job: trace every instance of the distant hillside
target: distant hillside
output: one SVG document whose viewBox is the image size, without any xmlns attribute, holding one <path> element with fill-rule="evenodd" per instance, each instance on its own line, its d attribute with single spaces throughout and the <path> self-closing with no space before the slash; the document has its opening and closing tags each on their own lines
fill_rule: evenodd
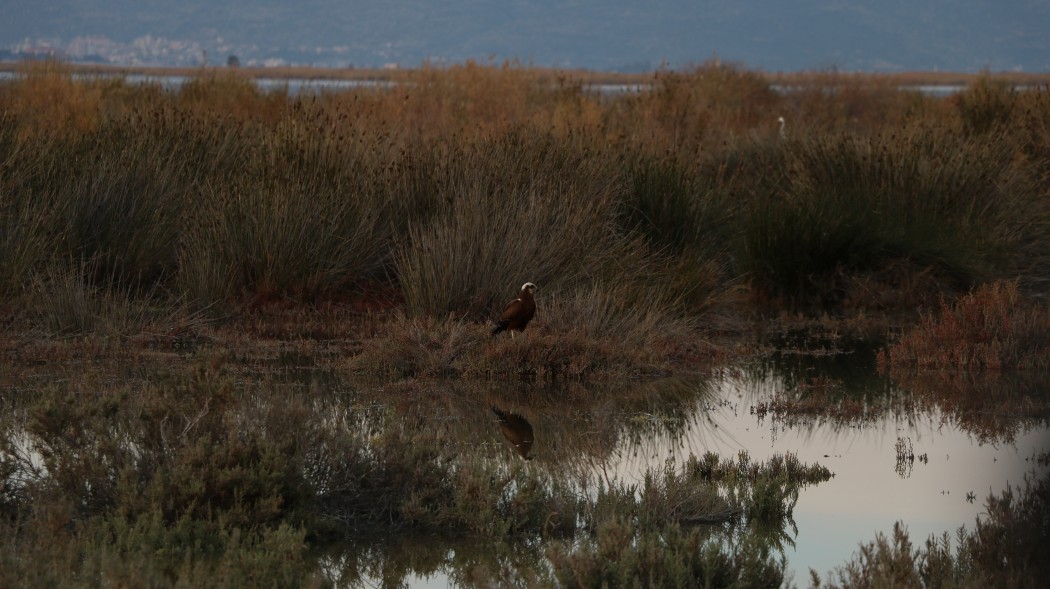
<svg viewBox="0 0 1050 589">
<path fill-rule="evenodd" d="M 662 63 L 677 66 L 718 58 L 769 71 L 832 68 L 867 71 L 936 70 L 975 71 L 980 69 L 1050 71 L 1050 2 L 1039 0 L 803 0 L 789 3 L 778 0 L 652 0 L 648 2 L 621 0 L 507 0 L 503 2 L 399 0 L 368 2 L 357 0 L 247 0 L 162 2 L 158 0 L 42 0 L 8 4 L 0 21 L 0 49 L 10 56 L 54 52 L 77 60 L 129 64 L 184 65 L 223 63 L 234 54 L 243 65 L 278 64 L 375 67 L 390 64 L 416 66 L 428 59 L 436 63 L 514 59 L 533 64 L 625 71 L 652 69 Z"/>
</svg>

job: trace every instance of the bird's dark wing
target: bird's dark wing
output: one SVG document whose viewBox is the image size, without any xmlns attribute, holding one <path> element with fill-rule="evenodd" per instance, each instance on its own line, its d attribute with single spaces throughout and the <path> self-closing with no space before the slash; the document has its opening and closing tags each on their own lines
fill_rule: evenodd
<svg viewBox="0 0 1050 589">
<path fill-rule="evenodd" d="M 517 298 L 508 303 L 500 317 L 500 321 L 506 321 L 515 317 L 522 312 L 523 302 L 520 298 Z"/>
</svg>

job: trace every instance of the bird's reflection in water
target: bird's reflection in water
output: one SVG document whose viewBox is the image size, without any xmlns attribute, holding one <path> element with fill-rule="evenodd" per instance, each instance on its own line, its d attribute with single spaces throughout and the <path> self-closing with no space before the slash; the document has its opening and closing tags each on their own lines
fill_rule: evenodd
<svg viewBox="0 0 1050 589">
<path fill-rule="evenodd" d="M 525 418 L 518 414 L 504 411 L 495 407 L 491 407 L 497 418 L 498 424 L 501 432 L 519 455 L 525 460 L 532 460 L 531 453 L 534 440 L 534 435 L 532 426 Z"/>
</svg>

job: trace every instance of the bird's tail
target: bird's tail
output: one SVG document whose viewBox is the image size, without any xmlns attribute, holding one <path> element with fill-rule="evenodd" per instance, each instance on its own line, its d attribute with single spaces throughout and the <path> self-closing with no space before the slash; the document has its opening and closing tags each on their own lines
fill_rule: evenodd
<svg viewBox="0 0 1050 589">
<path fill-rule="evenodd" d="M 507 329 L 507 322 L 497 322 L 494 327 L 491 333 L 493 336 Z"/>
</svg>

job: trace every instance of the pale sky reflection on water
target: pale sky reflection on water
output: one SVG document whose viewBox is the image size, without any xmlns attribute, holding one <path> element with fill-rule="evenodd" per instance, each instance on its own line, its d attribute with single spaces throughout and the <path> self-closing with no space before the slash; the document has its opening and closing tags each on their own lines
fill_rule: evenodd
<svg viewBox="0 0 1050 589">
<path fill-rule="evenodd" d="M 794 452 L 804 464 L 821 463 L 836 473 L 831 480 L 802 489 L 792 515 L 798 531 L 794 548 L 787 546 L 788 574 L 797 586 L 809 586 L 809 568 L 815 569 L 823 580 L 835 567 L 843 566 L 858 550 L 861 543 L 872 542 L 879 533 L 891 538 L 894 522 L 904 522 L 914 548 L 924 546 L 927 537 L 948 532 L 955 548 L 955 532 L 961 525 L 972 531 L 976 516 L 985 517 L 985 500 L 990 493 L 1000 494 L 1009 484 L 1016 489 L 1036 466 L 1035 456 L 1050 449 L 1050 429 L 1043 427 L 1020 432 L 1011 443 L 982 443 L 938 414 L 923 413 L 902 417 L 891 415 L 853 427 L 834 427 L 830 423 L 786 428 L 767 417 L 760 422 L 749 407 L 764 397 L 739 387 L 754 387 L 726 379 L 692 416 L 681 437 L 662 435 L 635 445 L 624 440 L 606 465 L 606 475 L 628 481 L 641 481 L 646 468 L 660 469 L 667 458 L 674 457 L 679 465 L 690 456 L 711 451 L 729 459 L 745 449 L 755 463 L 779 453 Z M 929 462 L 914 461 L 903 477 L 898 473 L 895 447 L 898 437 L 910 440 L 915 457 L 926 454 Z M 442 574 L 407 579 L 411 587 L 451 587 L 449 579 Z M 966 500 L 970 491 L 977 497 L 972 503 Z"/>
<path fill-rule="evenodd" d="M 651 434 L 618 436 L 611 451 L 580 457 L 580 445 L 551 446 L 542 416 L 535 420 L 534 465 L 582 461 L 583 467 L 600 478 L 640 483 L 647 468 L 659 471 L 670 457 L 679 468 L 692 455 L 701 456 L 710 450 L 724 458 L 734 458 L 745 449 L 753 462 L 762 462 L 776 454 L 795 453 L 803 464 L 822 463 L 836 475 L 831 480 L 802 488 L 792 514 L 798 532 L 786 531 L 796 545 L 785 545 L 789 581 L 800 587 L 808 586 L 811 567 L 823 580 L 834 568 L 844 566 L 860 548 L 882 534 L 890 539 L 895 522 L 903 522 L 914 548 L 922 547 L 931 535 L 940 538 L 946 531 L 956 549 L 956 532 L 961 525 L 972 531 L 976 517 L 985 517 L 985 501 L 990 494 L 1000 495 L 1006 487 L 1023 488 L 1026 475 L 1039 468 L 1035 457 L 1050 450 L 1050 428 L 1046 425 L 1016 429 L 1010 442 L 982 442 L 978 436 L 961 428 L 953 417 L 938 410 L 889 411 L 848 424 L 824 418 L 802 419 L 787 426 L 769 413 L 760 418 L 751 409 L 790 387 L 773 371 L 757 377 L 723 375 L 704 385 L 705 391 L 680 412 L 663 413 L 657 408 L 614 416 L 616 420 L 653 421 L 653 427 L 634 428 Z M 454 587 L 443 571 L 427 576 L 411 576 L 404 580 L 412 587 Z M 899 438 L 909 445 L 915 459 L 898 466 L 896 446 Z M 581 422 L 580 437 L 598 434 Z M 503 442 L 493 426 L 493 442 L 497 449 Z M 655 421 L 685 419 L 675 425 Z"/>
<path fill-rule="evenodd" d="M 986 496 L 1024 483 L 1025 474 L 1036 468 L 1035 456 L 1050 449 L 1050 430 L 1045 427 L 1020 432 L 1011 443 L 983 443 L 934 411 L 902 416 L 889 415 L 854 426 L 834 426 L 827 422 L 790 427 L 774 422 L 768 415 L 760 421 L 749 409 L 765 395 L 752 388 L 767 389 L 762 383 L 744 383 L 728 378 L 722 380 L 704 409 L 695 413 L 680 439 L 660 437 L 649 442 L 636 456 L 633 450 L 613 453 L 621 458 L 609 471 L 627 480 L 640 480 L 647 466 L 659 468 L 667 457 L 675 457 L 679 464 L 690 456 L 712 451 L 724 457 L 734 457 L 741 450 L 746 450 L 754 462 L 761 462 L 777 453 L 795 453 L 802 462 L 824 464 L 836 475 L 832 480 L 802 489 L 793 513 L 798 530 L 794 549 L 787 547 L 788 568 L 797 584 L 808 584 L 809 567 L 824 577 L 828 571 L 845 564 L 863 543 L 872 541 L 879 532 L 890 538 L 895 521 L 904 522 L 914 547 L 923 546 L 927 537 L 948 532 L 954 542 L 956 530 L 963 525 L 972 530 L 976 516 L 984 514 Z M 896 445 L 899 437 L 909 441 L 916 460 L 905 464 L 903 477 L 897 470 Z M 968 492 L 977 496 L 973 502 L 966 501 Z M 928 463 L 917 459 L 925 453 Z"/>
</svg>

